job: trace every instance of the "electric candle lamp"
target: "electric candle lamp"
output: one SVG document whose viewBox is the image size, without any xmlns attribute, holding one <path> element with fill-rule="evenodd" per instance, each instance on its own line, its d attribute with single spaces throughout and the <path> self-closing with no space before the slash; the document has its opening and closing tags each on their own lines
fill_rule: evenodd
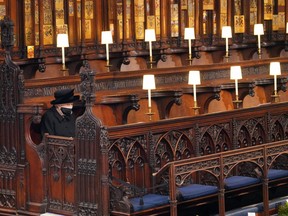
<svg viewBox="0 0 288 216">
<path fill-rule="evenodd" d="M 107 66 L 109 66 L 109 44 L 112 44 L 113 43 L 112 32 L 110 31 L 102 31 L 101 34 L 101 44 L 105 44 L 106 46 L 106 58 Z"/>
<path fill-rule="evenodd" d="M 286 34 L 288 34 L 288 21 L 286 24 Z"/>
<path fill-rule="evenodd" d="M 274 77 L 274 95 L 277 96 L 277 75 L 281 75 L 281 71 L 280 62 L 271 62 L 270 65 L 270 75 L 273 75 Z"/>
<path fill-rule="evenodd" d="M 225 38 L 226 40 L 226 55 L 227 59 L 229 57 L 228 44 L 228 38 L 232 38 L 232 33 L 231 26 L 223 26 L 222 29 L 222 38 Z"/>
<path fill-rule="evenodd" d="M 258 53 L 260 57 L 261 54 L 261 35 L 264 35 L 264 31 L 263 24 L 254 24 L 254 35 L 257 35 L 258 37 Z"/>
<path fill-rule="evenodd" d="M 235 81 L 235 89 L 236 101 L 238 101 L 238 80 L 241 79 L 242 79 L 242 74 L 241 67 L 239 66 L 231 66 L 230 71 L 230 79 L 234 79 Z"/>
<path fill-rule="evenodd" d="M 57 47 L 61 47 L 62 49 L 62 69 L 65 70 L 66 70 L 65 61 L 65 47 L 69 47 L 69 43 L 68 34 L 57 34 Z"/>
<path fill-rule="evenodd" d="M 151 121 L 151 116 L 152 114 L 151 109 L 152 111 L 151 96 L 151 91 L 152 89 L 156 89 L 155 80 L 154 75 L 149 74 L 147 75 L 143 75 L 143 90 L 148 90 L 148 111 L 149 109 L 148 115 L 150 115 L 150 119 Z"/>
<path fill-rule="evenodd" d="M 188 82 L 189 85 L 193 85 L 193 90 L 194 104 L 194 108 L 198 108 L 197 105 L 196 87 L 196 85 L 200 85 L 201 84 L 200 77 L 200 71 L 189 71 L 189 75 Z"/>
<path fill-rule="evenodd" d="M 184 35 L 184 39 L 187 40 L 188 40 L 189 52 L 189 60 L 193 59 L 192 58 L 192 55 L 191 42 L 192 39 L 195 39 L 195 33 L 194 28 L 185 28 Z"/>
<path fill-rule="evenodd" d="M 156 39 L 155 30 L 153 29 L 145 29 L 145 41 L 149 43 L 149 50 L 150 62 L 151 64 L 153 60 L 152 57 L 152 41 L 156 41 Z"/>
</svg>

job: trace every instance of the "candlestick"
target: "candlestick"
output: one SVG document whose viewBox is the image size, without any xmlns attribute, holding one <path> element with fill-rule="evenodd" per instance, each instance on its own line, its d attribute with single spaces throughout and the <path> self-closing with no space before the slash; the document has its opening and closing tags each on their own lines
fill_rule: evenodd
<svg viewBox="0 0 288 216">
<path fill-rule="evenodd" d="M 191 39 L 188 39 L 189 52 L 188 50 L 189 54 L 189 59 L 191 59 L 192 55 L 191 41 Z"/>
<path fill-rule="evenodd" d="M 235 92 L 236 96 L 240 95 L 238 93 L 238 81 L 239 80 L 235 79 Z"/>
<path fill-rule="evenodd" d="M 274 89 L 276 95 L 277 92 L 277 75 L 274 75 Z"/>
<path fill-rule="evenodd" d="M 238 100 L 238 79 L 242 79 L 242 74 L 241 67 L 239 66 L 231 66 L 230 71 L 230 79 L 234 79 L 235 81 L 235 90 L 236 100 Z"/>
<path fill-rule="evenodd" d="M 196 84 L 193 84 L 193 93 L 194 101 L 197 101 L 196 94 Z"/>
<path fill-rule="evenodd" d="M 145 41 L 149 43 L 149 56 L 150 64 L 153 60 L 152 53 L 152 41 L 156 41 L 156 39 L 155 30 L 153 29 L 145 29 Z"/>
<path fill-rule="evenodd" d="M 149 57 L 150 61 L 151 63 L 153 59 L 152 54 L 152 43 L 153 42 L 149 41 L 149 55 L 150 59 Z"/>
<path fill-rule="evenodd" d="M 112 32 L 110 31 L 102 31 L 101 34 L 101 44 L 105 44 L 106 46 L 106 62 L 108 67 L 109 65 L 109 58 L 110 60 L 109 53 L 109 44 L 112 44 L 113 43 Z"/>
<path fill-rule="evenodd" d="M 258 37 L 258 53 L 260 57 L 261 54 L 261 35 L 264 35 L 264 31 L 263 24 L 254 24 L 254 35 L 257 35 Z"/>
<path fill-rule="evenodd" d="M 228 38 L 226 36 L 226 56 L 228 56 Z"/>
<path fill-rule="evenodd" d="M 61 47 L 62 51 L 62 69 L 65 70 L 66 70 L 65 61 L 65 47 L 69 47 L 69 43 L 68 34 L 58 34 L 57 37 L 57 47 Z"/>
<path fill-rule="evenodd" d="M 231 26 L 223 26 L 222 29 L 222 38 L 225 38 L 226 42 L 226 55 L 227 59 L 229 56 L 229 52 L 228 47 L 229 49 L 228 42 L 228 38 L 232 38 L 232 33 Z"/>
<path fill-rule="evenodd" d="M 156 89 L 155 80 L 154 75 L 148 74 L 150 75 L 143 75 L 143 88 L 144 90 L 148 90 L 148 111 L 150 111 L 146 114 L 150 115 L 150 119 L 151 118 L 152 112 L 151 113 L 152 108 L 151 97 L 151 91 L 152 89 Z"/>
<path fill-rule="evenodd" d="M 258 38 L 258 49 L 262 48 L 261 47 L 261 38 L 259 33 Z"/>
<path fill-rule="evenodd" d="M 148 89 L 148 107 L 152 108 L 150 107 L 152 107 L 151 104 L 151 89 Z"/>
<path fill-rule="evenodd" d="M 281 75 L 281 69 L 280 62 L 271 62 L 270 65 L 270 75 L 273 75 L 274 77 L 274 95 L 277 95 L 277 75 Z"/>
<path fill-rule="evenodd" d="M 65 68 L 65 50 L 63 46 L 62 48 L 62 64 L 64 70 Z"/>
<path fill-rule="evenodd" d="M 197 85 L 201 84 L 200 77 L 200 71 L 189 71 L 188 84 L 193 85 L 193 93 L 194 103 L 194 107 L 192 107 L 196 110 L 194 110 L 195 114 L 199 108 L 197 104 L 197 100 L 196 85 Z"/>
<path fill-rule="evenodd" d="M 108 63 L 109 61 L 109 44 L 107 42 L 106 47 L 106 59 Z"/>
<path fill-rule="evenodd" d="M 185 28 L 184 35 L 184 39 L 187 39 L 188 41 L 189 58 L 190 61 L 192 58 L 192 53 L 191 40 L 194 39 L 195 39 L 195 33 L 194 28 Z"/>
</svg>

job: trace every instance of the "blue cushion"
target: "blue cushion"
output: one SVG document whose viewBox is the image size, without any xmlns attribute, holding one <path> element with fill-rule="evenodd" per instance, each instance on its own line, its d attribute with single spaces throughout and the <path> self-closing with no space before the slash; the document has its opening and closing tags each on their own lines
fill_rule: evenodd
<svg viewBox="0 0 288 216">
<path fill-rule="evenodd" d="M 190 199 L 207 195 L 215 193 L 219 192 L 218 191 L 218 187 L 216 186 L 207 185 L 195 184 L 191 184 L 189 185 L 185 185 L 187 186 L 180 187 L 177 189 L 180 194 L 180 195 L 183 200 L 187 200 Z"/>
<path fill-rule="evenodd" d="M 258 183 L 260 182 L 260 179 L 258 178 L 249 177 L 245 176 L 231 176 L 233 177 L 229 177 L 224 180 L 226 189 L 233 189 L 242 187 Z"/>
<path fill-rule="evenodd" d="M 156 194 L 147 194 L 142 197 L 143 201 L 143 205 L 140 205 L 140 197 L 132 198 L 130 199 L 130 203 L 132 204 L 134 212 L 142 210 L 149 209 L 155 207 L 164 205 L 169 203 L 169 196 L 162 195 Z"/>
<path fill-rule="evenodd" d="M 268 179 L 271 180 L 284 177 L 288 176 L 288 170 L 273 169 L 269 169 L 268 174 Z"/>
</svg>

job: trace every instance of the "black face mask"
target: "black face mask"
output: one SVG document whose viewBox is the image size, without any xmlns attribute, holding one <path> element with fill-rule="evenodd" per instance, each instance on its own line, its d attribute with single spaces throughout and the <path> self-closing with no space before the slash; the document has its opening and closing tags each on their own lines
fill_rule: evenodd
<svg viewBox="0 0 288 216">
<path fill-rule="evenodd" d="M 70 108 L 61 107 L 61 109 L 62 113 L 66 116 L 71 116 L 72 114 L 72 109 Z"/>
</svg>

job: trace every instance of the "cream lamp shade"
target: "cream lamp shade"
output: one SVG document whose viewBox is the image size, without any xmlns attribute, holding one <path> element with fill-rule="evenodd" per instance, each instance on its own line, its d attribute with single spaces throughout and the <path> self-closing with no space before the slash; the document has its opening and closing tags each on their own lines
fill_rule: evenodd
<svg viewBox="0 0 288 216">
<path fill-rule="evenodd" d="M 145 41 L 147 42 L 152 41 L 156 41 L 156 39 L 155 30 L 153 29 L 145 29 Z"/>
<path fill-rule="evenodd" d="M 288 21 L 286 24 L 286 34 L 288 34 Z"/>
<path fill-rule="evenodd" d="M 102 31 L 101 34 L 101 44 L 111 44 L 113 43 L 112 32 L 110 31 Z"/>
<path fill-rule="evenodd" d="M 264 31 L 263 24 L 254 24 L 254 35 L 264 35 Z"/>
<path fill-rule="evenodd" d="M 280 62 L 271 62 L 270 65 L 270 75 L 281 75 L 281 71 Z"/>
<path fill-rule="evenodd" d="M 189 71 L 189 75 L 188 82 L 189 85 L 197 85 L 201 84 L 200 77 L 200 71 Z"/>
<path fill-rule="evenodd" d="M 223 26 L 222 29 L 222 38 L 232 38 L 232 33 L 231 26 Z"/>
<path fill-rule="evenodd" d="M 184 33 L 184 39 L 188 39 L 186 40 L 191 39 L 195 39 L 195 33 L 194 28 L 185 28 Z"/>
<path fill-rule="evenodd" d="M 231 66 L 230 71 L 230 79 L 237 80 L 235 79 L 239 80 L 237 79 L 242 79 L 242 75 L 241 66 Z"/>
<path fill-rule="evenodd" d="M 150 75 L 143 75 L 143 89 L 146 90 L 152 89 L 156 89 L 155 80 L 155 79 L 154 75 L 148 74 Z"/>
<path fill-rule="evenodd" d="M 69 43 L 68 34 L 57 34 L 57 47 L 69 47 Z"/>
</svg>

